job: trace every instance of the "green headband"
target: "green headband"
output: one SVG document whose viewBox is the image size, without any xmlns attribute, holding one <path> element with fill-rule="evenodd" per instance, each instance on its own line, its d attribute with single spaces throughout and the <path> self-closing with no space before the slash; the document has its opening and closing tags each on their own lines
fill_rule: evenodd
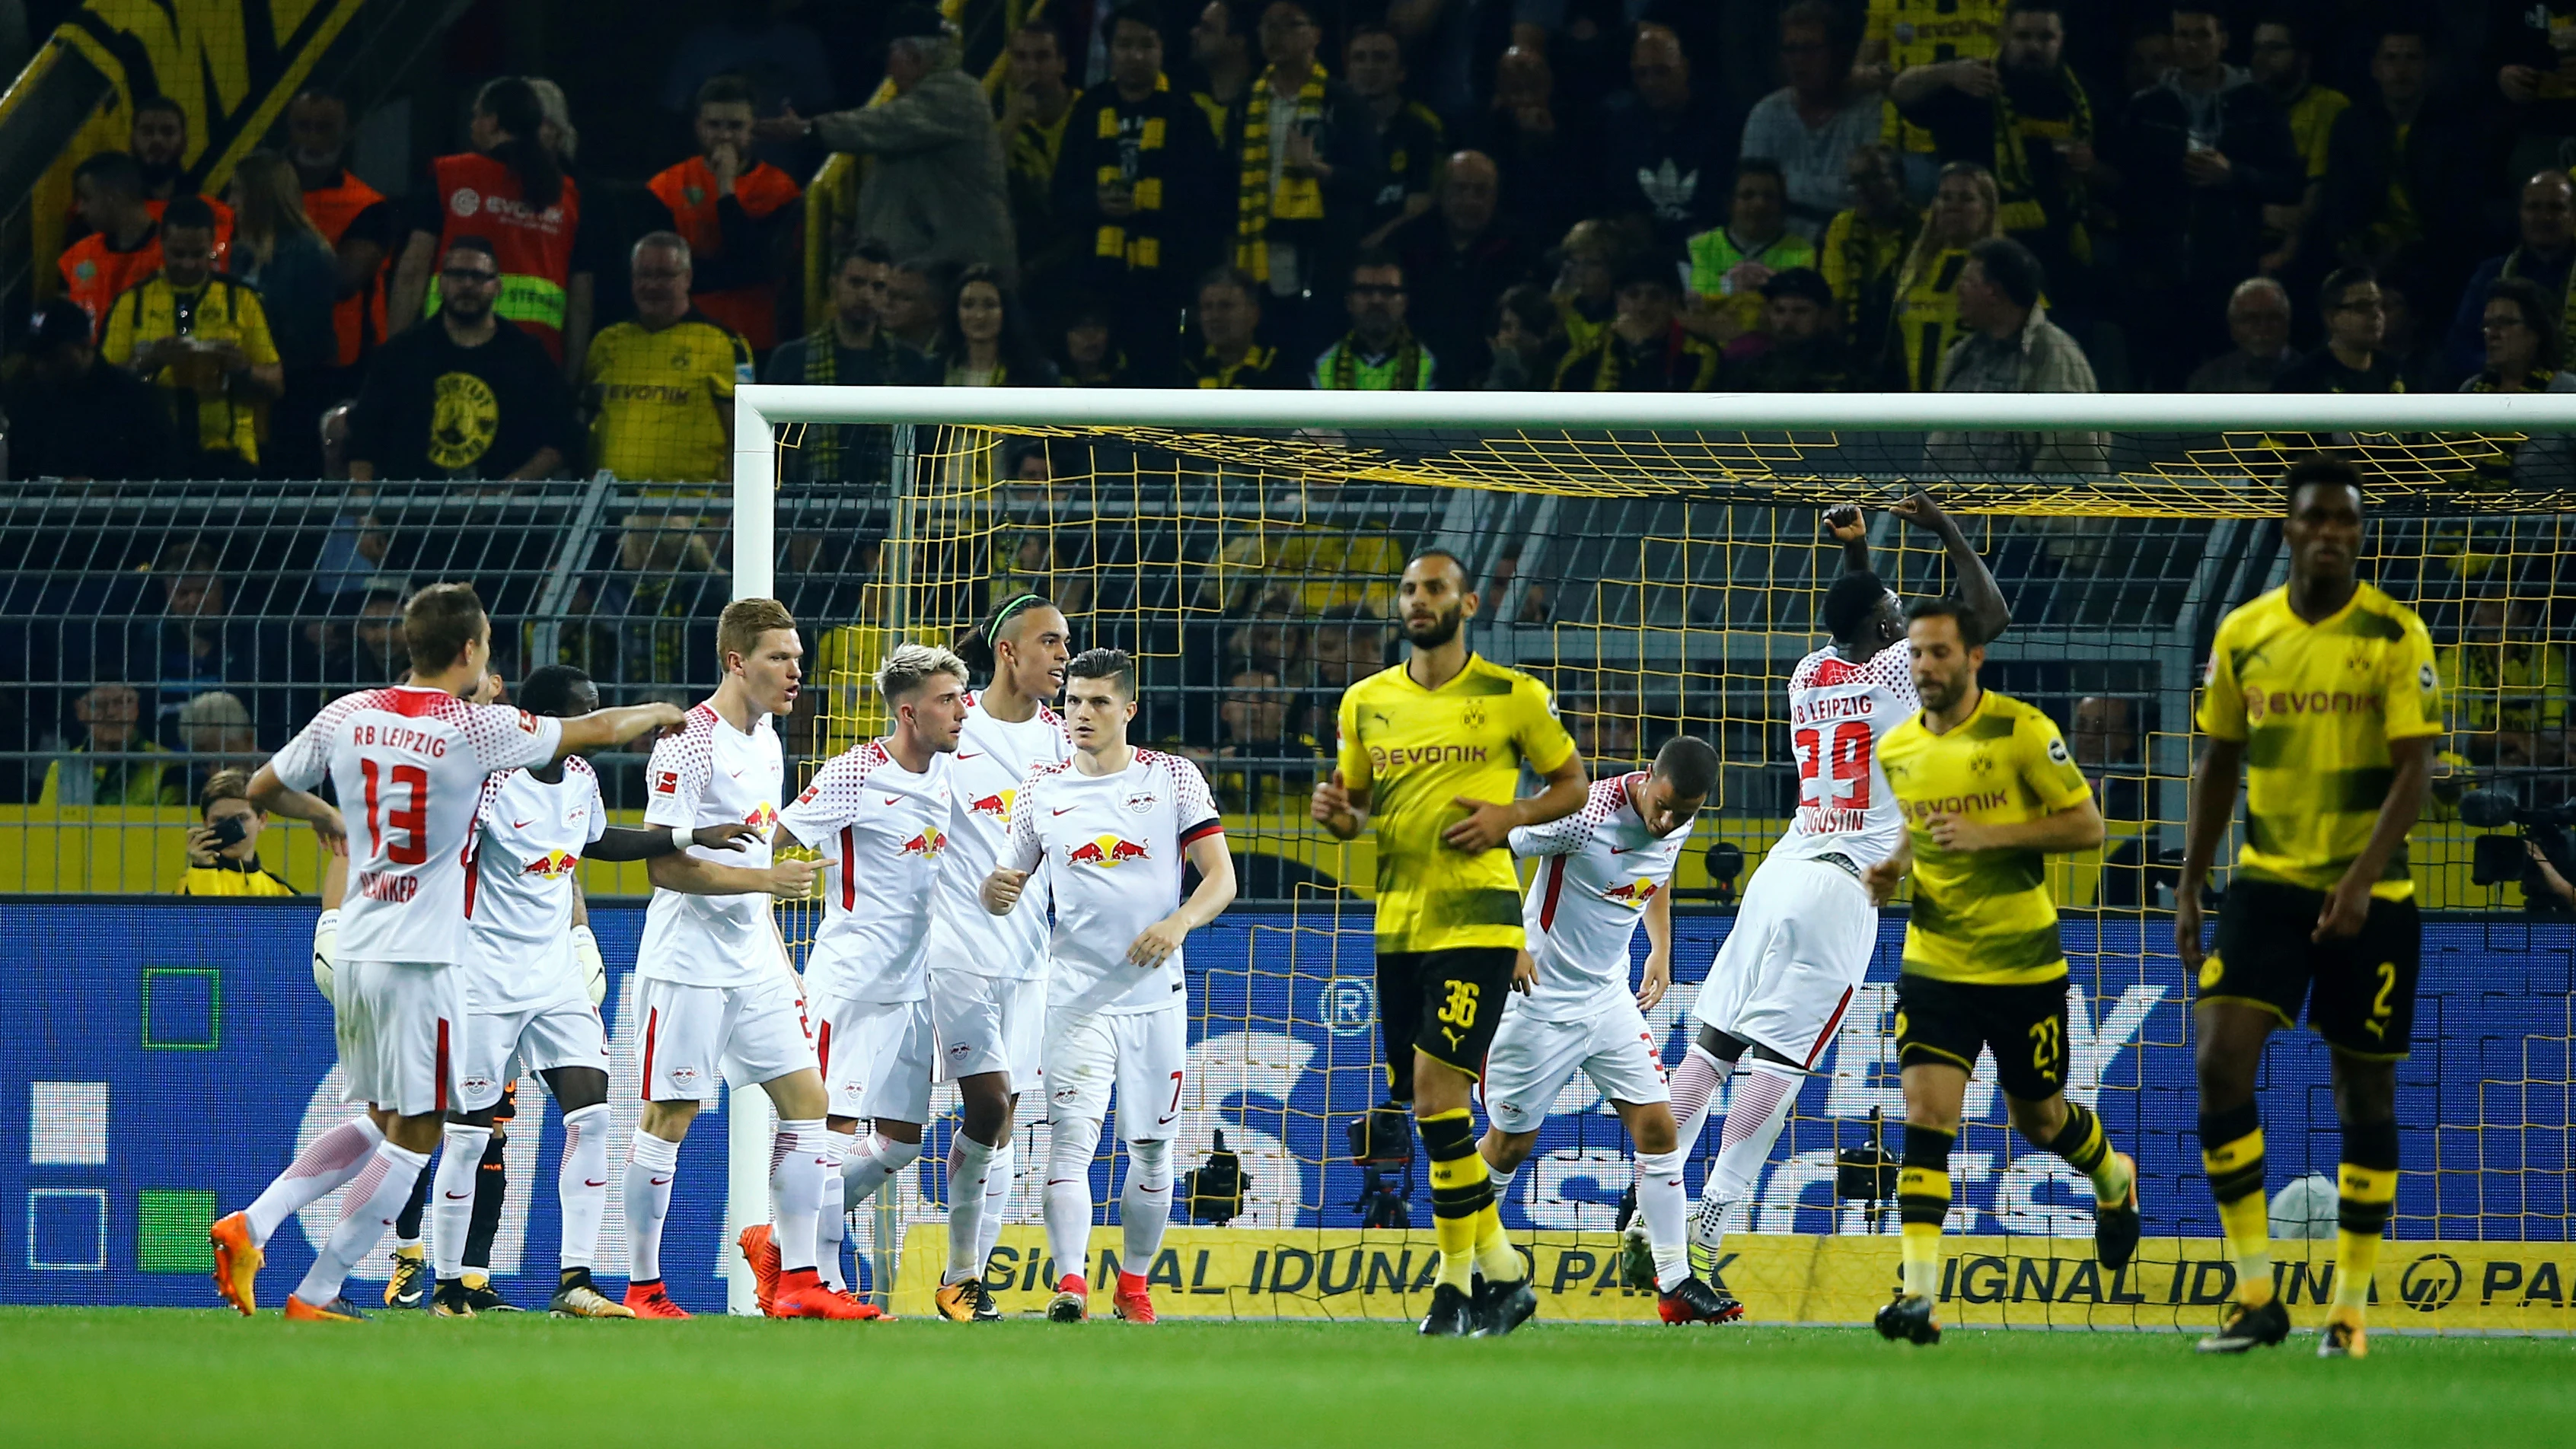
<svg viewBox="0 0 2576 1449">
<path fill-rule="evenodd" d="M 992 623 L 987 628 L 987 647 L 997 644 L 999 629 L 1019 611 L 1031 605 L 1045 603 L 1044 596 L 1030 591 L 1015 597 L 995 611 Z"/>
</svg>

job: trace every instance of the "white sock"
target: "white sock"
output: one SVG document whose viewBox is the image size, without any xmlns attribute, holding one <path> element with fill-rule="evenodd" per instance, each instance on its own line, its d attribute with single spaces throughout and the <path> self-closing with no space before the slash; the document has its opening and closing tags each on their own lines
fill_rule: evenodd
<svg viewBox="0 0 2576 1449">
<path fill-rule="evenodd" d="M 1684 1152 L 1678 1148 L 1662 1154 L 1636 1154 L 1639 1216 L 1643 1219 L 1656 1268 L 1658 1288 L 1668 1292 L 1689 1275 L 1684 1226 L 1687 1210 L 1687 1197 L 1683 1181 Z"/>
<path fill-rule="evenodd" d="M 1517 1168 L 1504 1169 L 1487 1160 L 1485 1165 L 1494 1201 L 1498 1207 L 1506 1201 L 1516 1178 Z"/>
<path fill-rule="evenodd" d="M 1733 1071 L 1733 1064 L 1721 1061 L 1694 1041 L 1686 1048 L 1684 1058 L 1670 1075 L 1671 1108 L 1677 1127 L 1676 1146 L 1686 1157 L 1696 1146 L 1712 1102 L 1716 1099 L 1721 1082 Z"/>
<path fill-rule="evenodd" d="M 987 1170 L 987 1184 L 978 1238 L 976 1262 L 989 1265 L 1001 1231 L 1011 1195 L 1015 1188 L 1016 1156 L 1015 1139 L 996 1148 Z"/>
<path fill-rule="evenodd" d="M 1122 1228 L 1122 1270 L 1140 1275 L 1149 1273 L 1158 1254 L 1171 1216 L 1173 1176 L 1171 1165 L 1172 1144 L 1169 1140 L 1128 1142 L 1129 1166 L 1120 1201 Z"/>
<path fill-rule="evenodd" d="M 1703 1193 L 1733 1204 L 1746 1198 L 1792 1112 L 1805 1073 L 1769 1059 L 1751 1062 L 1734 1092 L 1724 1119 L 1720 1150 Z"/>
<path fill-rule="evenodd" d="M 981 1239 L 990 1165 L 998 1149 L 975 1140 L 961 1130 L 954 1135 L 948 1160 L 949 1205 L 947 1226 L 949 1255 L 942 1285 L 981 1276 L 983 1263 L 974 1256 Z"/>
<path fill-rule="evenodd" d="M 384 1138 L 371 1119 L 361 1116 L 326 1131 L 293 1160 L 285 1172 L 271 1182 L 245 1212 L 253 1242 L 263 1247 L 275 1230 L 297 1212 L 353 1179 L 364 1167 Z"/>
<path fill-rule="evenodd" d="M 630 1283 L 661 1281 L 659 1253 L 663 1225 L 670 1205 L 680 1143 L 663 1140 L 639 1129 L 632 1135 L 624 1180 L 624 1205 L 630 1249 Z"/>
<path fill-rule="evenodd" d="M 845 1160 L 842 1178 L 844 1212 L 855 1211 L 860 1203 L 878 1192 L 890 1178 L 919 1159 L 922 1149 L 918 1142 L 901 1142 L 872 1131 Z"/>
<path fill-rule="evenodd" d="M 841 1270 L 841 1251 L 848 1217 L 843 1200 L 842 1170 L 857 1141 L 856 1134 L 826 1130 L 823 1152 L 825 1163 L 817 1216 L 816 1265 L 824 1284 L 838 1292 L 848 1287 Z"/>
<path fill-rule="evenodd" d="M 816 1269 L 817 1227 L 824 1178 L 826 1129 L 823 1119 L 780 1121 L 773 1138 L 771 1188 L 774 1207 L 774 1240 L 780 1253 L 781 1273 Z"/>
<path fill-rule="evenodd" d="M 342 1216 L 293 1295 L 312 1307 L 324 1307 L 339 1297 L 348 1273 L 374 1249 L 403 1207 L 429 1159 L 426 1154 L 409 1151 L 388 1141 L 379 1144 L 350 1184 Z"/>
<path fill-rule="evenodd" d="M 441 1280 L 458 1278 L 463 1270 L 462 1258 L 471 1222 L 477 1170 L 492 1135 L 491 1129 L 452 1123 L 445 1126 L 433 1183 L 429 1219 L 434 1274 Z"/>
<path fill-rule="evenodd" d="M 1054 1261 L 1053 1279 L 1076 1277 L 1089 1282 L 1088 1243 L 1094 1207 L 1090 1194 L 1090 1169 L 1103 1125 L 1099 1119 L 1051 1118 L 1050 1151 L 1044 1191 L 1043 1212 L 1048 1242 Z"/>
<path fill-rule="evenodd" d="M 610 1109 L 606 1103 L 597 1103 L 564 1115 L 564 1141 L 558 1183 L 561 1224 L 560 1268 L 592 1268 L 605 1206 Z"/>
</svg>

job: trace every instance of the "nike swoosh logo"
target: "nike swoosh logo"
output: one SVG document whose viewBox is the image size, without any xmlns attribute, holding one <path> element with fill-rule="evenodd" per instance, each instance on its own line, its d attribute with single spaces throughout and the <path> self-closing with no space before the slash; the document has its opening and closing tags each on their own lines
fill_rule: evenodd
<svg viewBox="0 0 2576 1449">
<path fill-rule="evenodd" d="M 1614 847 L 1609 852 L 1614 856 L 1624 855 L 1647 847 Z"/>
<path fill-rule="evenodd" d="M 592 1180 L 584 1179 L 584 1185 L 588 1187 L 603 1187 L 607 1185 L 605 1180 Z"/>
<path fill-rule="evenodd" d="M 1063 807 L 1061 808 L 1054 808 L 1052 812 L 1054 816 L 1060 816 L 1065 813 L 1069 812 L 1080 807 Z"/>
<path fill-rule="evenodd" d="M 959 751 L 954 755 L 957 760 L 963 760 L 982 757 L 983 752 L 971 752 Z"/>
<path fill-rule="evenodd" d="M 740 770 L 734 770 L 727 772 L 731 778 L 739 779 L 743 775 L 744 771 Z"/>
<path fill-rule="evenodd" d="M 523 829 L 534 822 L 531 818 L 530 820 L 513 820 L 513 829 Z"/>
<path fill-rule="evenodd" d="M 464 1200 L 472 1195 L 468 1193 L 446 1192 L 442 1195 L 448 1200 Z"/>
<path fill-rule="evenodd" d="M 1167 1115 L 1159 1118 L 1157 1125 L 1168 1125 L 1174 1121 L 1175 1117 Z"/>
<path fill-rule="evenodd" d="M 649 1185 L 657 1187 L 670 1184 L 671 1179 L 649 1179 Z"/>
<path fill-rule="evenodd" d="M 899 804 L 903 797 L 899 796 L 890 796 L 883 799 L 886 806 L 893 806 Z"/>
</svg>

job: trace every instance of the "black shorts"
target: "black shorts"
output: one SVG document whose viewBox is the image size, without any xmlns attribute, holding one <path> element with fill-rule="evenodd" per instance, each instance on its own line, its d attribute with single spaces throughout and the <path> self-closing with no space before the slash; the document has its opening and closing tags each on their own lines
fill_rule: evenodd
<svg viewBox="0 0 2576 1449">
<path fill-rule="evenodd" d="M 2296 1025 L 2304 1000 L 2309 1027 L 2333 1047 L 2361 1057 L 2394 1060 L 2408 1055 L 2421 957 L 2420 915 L 2415 901 L 2372 899 L 2361 932 L 2349 939 L 2317 943 L 2311 937 L 2327 896 L 2323 891 L 2240 877 L 2227 892 L 2213 945 L 2198 975 L 2196 1001 L 2238 1001 L 2270 1010 L 2284 1026 Z"/>
<path fill-rule="evenodd" d="M 1376 958 L 1378 1003 L 1393 1099 L 1411 1101 L 1414 1049 L 1480 1079 L 1487 1051 L 1508 999 L 1517 953 L 1516 948 L 1496 946 L 1378 954 Z"/>
<path fill-rule="evenodd" d="M 1994 985 L 1946 981 L 1908 972 L 1899 976 L 1896 1033 L 1900 1066 L 1947 1065 L 1973 1072 L 1982 1048 L 1992 1047 L 1999 1084 L 2008 1096 L 2035 1103 L 2062 1092 L 2067 1064 L 2067 988 L 2065 979 L 2029 984 Z"/>
</svg>

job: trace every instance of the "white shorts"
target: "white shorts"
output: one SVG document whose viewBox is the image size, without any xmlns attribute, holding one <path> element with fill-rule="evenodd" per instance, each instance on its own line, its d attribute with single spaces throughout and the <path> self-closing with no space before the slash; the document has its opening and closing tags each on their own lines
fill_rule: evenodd
<svg viewBox="0 0 2576 1449">
<path fill-rule="evenodd" d="M 596 1009 L 584 998 L 566 998 L 554 1002 L 498 1014 L 473 1013 L 467 1033 L 459 1089 L 462 1111 L 473 1112 L 492 1106 L 523 1071 L 542 1071 L 567 1067 L 589 1067 L 607 1073 L 612 1066 L 603 1026 Z"/>
<path fill-rule="evenodd" d="M 933 969 L 928 972 L 928 1001 L 938 1048 L 938 1081 L 951 1082 L 990 1072 L 1007 1073 L 1014 1094 L 1037 1089 L 1042 1079 L 1041 1046 L 1047 1026 L 1047 984 L 1044 978 L 1015 979 L 983 976 L 964 971 Z"/>
<path fill-rule="evenodd" d="M 1778 860 L 1759 868 L 1748 886 L 1735 921 L 1701 987 L 1692 1014 L 1699 1022 L 1744 1041 L 1765 1047 L 1811 1071 L 1840 1024 L 1855 988 L 1861 983 L 1876 945 L 1878 912 L 1860 881 L 1837 867 L 1812 860 Z"/>
<path fill-rule="evenodd" d="M 919 1125 L 928 1120 L 935 1051 L 927 1000 L 889 1003 L 840 999 L 816 1003 L 815 1050 L 829 1098 L 829 1114 L 835 1117 L 880 1119 Z"/>
<path fill-rule="evenodd" d="M 1075 1119 L 1097 1122 L 1106 1117 L 1114 1084 L 1118 1109 L 1119 1137 L 1126 1142 L 1171 1140 L 1179 1135 L 1180 1105 L 1187 1078 L 1187 1010 L 1176 1000 L 1171 1007 L 1133 1014 L 1048 1012 L 1042 1058 L 1051 1121 Z"/>
<path fill-rule="evenodd" d="M 1508 1005 L 1490 1046 L 1479 1090 L 1491 1123 L 1506 1134 L 1535 1131 L 1546 1119 L 1556 1098 L 1578 1070 L 1587 1074 L 1602 1096 L 1616 1103 L 1669 1102 L 1669 1090 L 1652 1032 L 1632 999 L 1623 999 L 1610 1009 L 1576 1021 L 1550 1021 Z"/>
<path fill-rule="evenodd" d="M 343 1101 L 368 1104 L 407 1117 L 443 1113 L 456 1108 L 462 1099 L 460 1076 L 470 1032 L 465 974 L 453 965 L 343 960 L 335 982 L 335 1037 L 345 1079 Z"/>
<path fill-rule="evenodd" d="M 817 1065 L 802 1002 L 794 979 L 782 970 L 744 987 L 701 987 L 648 978 L 642 981 L 635 1008 L 642 1014 L 642 1028 L 637 1034 L 644 1101 L 694 1100 L 705 1104 L 717 1100 L 719 1076 L 738 1087 L 756 1086 Z"/>
</svg>

